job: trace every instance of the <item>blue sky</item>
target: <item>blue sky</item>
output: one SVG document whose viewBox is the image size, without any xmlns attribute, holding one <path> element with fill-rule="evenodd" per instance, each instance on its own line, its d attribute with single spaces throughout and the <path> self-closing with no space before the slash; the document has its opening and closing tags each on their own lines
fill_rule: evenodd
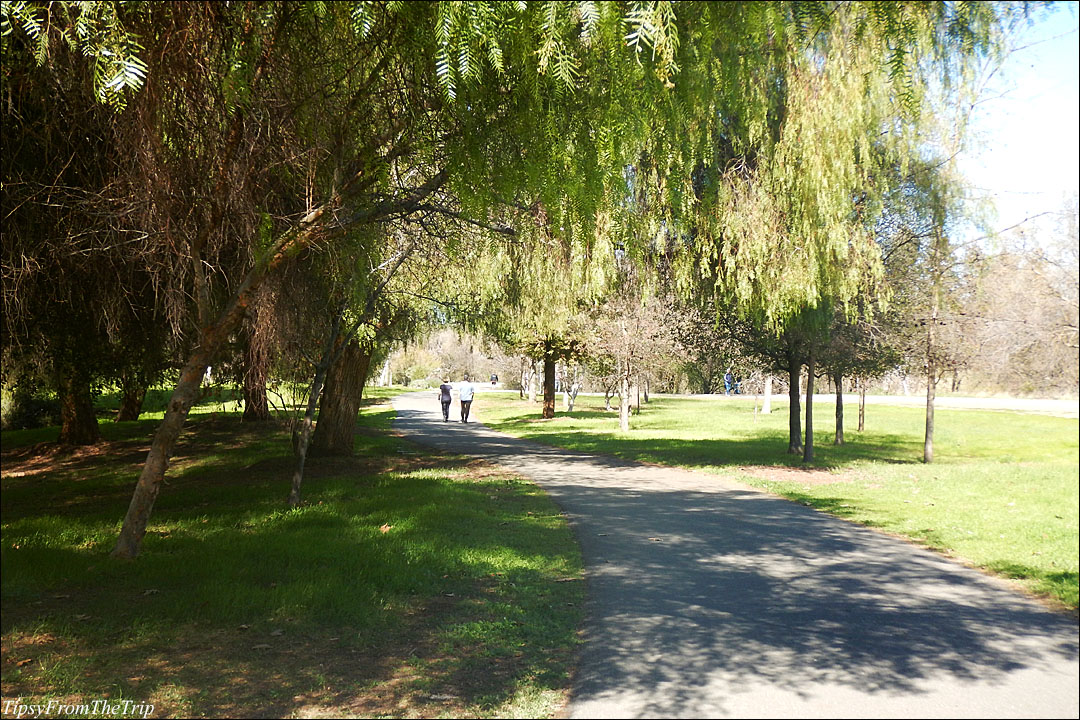
<svg viewBox="0 0 1080 720">
<path fill-rule="evenodd" d="M 1080 52 L 1078 45 L 1078 3 L 1063 2 L 1039 13 L 1033 26 L 1026 28 L 1010 43 L 1018 49 L 1011 53 L 990 84 L 973 118 L 974 137 L 960 159 L 960 166 L 976 193 L 993 197 L 999 214 L 993 228 L 1001 230 L 1043 212 L 1053 213 L 1023 226 L 1034 239 L 1056 225 L 1067 192 L 1077 192 L 1080 161 L 1078 110 L 1080 106 L 1078 71 Z"/>
</svg>

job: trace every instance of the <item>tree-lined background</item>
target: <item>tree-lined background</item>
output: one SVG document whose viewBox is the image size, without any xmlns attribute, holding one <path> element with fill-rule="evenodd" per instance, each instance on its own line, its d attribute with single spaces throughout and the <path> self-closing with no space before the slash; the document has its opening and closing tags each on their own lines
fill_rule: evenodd
<svg viewBox="0 0 1080 720">
<path fill-rule="evenodd" d="M 863 389 L 884 377 L 919 384 L 928 396 L 924 460 L 932 460 L 933 398 L 938 386 L 1042 394 L 1075 393 L 1077 386 L 1077 199 L 1063 199 L 1061 229 L 1036 246 L 1006 235 L 967 240 L 980 215 L 966 204 L 955 161 L 981 81 L 1001 60 L 1009 36 L 1043 9 L 1036 4 L 965 2 L 474 2 L 57 3 L 3 2 L 3 375 L 6 423 L 42 422 L 53 401 L 62 444 L 93 444 L 99 437 L 95 397 L 119 395 L 118 421 L 136 418 L 153 388 L 168 388 L 164 417 L 142 468 L 114 555 L 135 557 L 188 412 L 210 383 L 235 386 L 246 423 L 272 420 L 275 404 L 289 416 L 297 461 L 288 500 L 299 505 L 307 454 L 349 454 L 364 384 L 382 374 L 406 384 L 472 371 L 544 396 L 542 415 L 554 415 L 556 379 L 568 396 L 585 387 L 618 399 L 622 429 L 629 429 L 631 401 L 651 391 L 720 392 L 729 373 L 743 391 L 774 386 L 790 395 L 788 451 L 813 459 L 810 403 L 816 383 Z M 484 348 L 485 367 L 463 345 Z"/>
</svg>

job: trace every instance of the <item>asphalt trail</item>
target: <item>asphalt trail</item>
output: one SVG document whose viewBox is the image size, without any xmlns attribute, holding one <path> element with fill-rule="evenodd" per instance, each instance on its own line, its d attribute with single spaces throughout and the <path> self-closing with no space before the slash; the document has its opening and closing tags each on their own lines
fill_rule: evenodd
<svg viewBox="0 0 1080 720">
<path fill-rule="evenodd" d="M 537 481 L 565 511 L 583 551 L 588 587 L 586 635 L 568 709 L 574 718 L 698 717 L 903 718 L 933 717 L 1076 718 L 1080 714 L 1077 621 L 1067 615 L 1051 612 L 1000 581 L 909 544 L 742 485 L 702 473 L 653 467 L 547 447 L 507 436 L 473 423 L 443 422 L 433 393 L 412 393 L 395 399 L 396 427 L 417 442 L 489 460 Z"/>
</svg>

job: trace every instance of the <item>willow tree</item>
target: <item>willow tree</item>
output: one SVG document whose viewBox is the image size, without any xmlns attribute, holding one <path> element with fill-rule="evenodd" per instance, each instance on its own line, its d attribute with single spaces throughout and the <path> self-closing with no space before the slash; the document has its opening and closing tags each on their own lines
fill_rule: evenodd
<svg viewBox="0 0 1080 720">
<path fill-rule="evenodd" d="M 303 248 L 336 242 L 353 229 L 416 213 L 441 188 L 456 194 L 462 220 L 487 222 L 505 208 L 542 207 L 564 253 L 596 268 L 608 258 L 597 250 L 598 217 L 620 224 L 649 222 L 655 233 L 636 233 L 637 242 L 668 240 L 695 245 L 732 301 L 775 320 L 830 293 L 844 300 L 856 287 L 848 268 L 866 249 L 844 221 L 853 185 L 864 180 L 859 157 L 879 96 L 908 97 L 926 60 L 982 49 L 1006 5 L 975 3 L 572 3 L 285 3 L 4 3 L 4 33 L 29 32 L 43 64 L 53 46 L 81 43 L 100 69 L 92 79 L 103 98 L 116 101 L 121 157 L 131 157 L 128 186 L 141 208 L 115 220 L 142 233 L 138 248 L 176 308 L 173 326 L 193 339 L 193 346 L 141 474 L 114 555 L 135 556 L 170 456 L 207 366 L 234 331 L 261 282 Z M 646 218 L 626 201 L 628 167 L 652 193 Z M 727 148 L 737 163 L 717 163 L 717 146 Z M 539 243 L 520 247 L 521 253 L 550 252 Z M 413 172 L 397 172 L 404 160 Z"/>
</svg>

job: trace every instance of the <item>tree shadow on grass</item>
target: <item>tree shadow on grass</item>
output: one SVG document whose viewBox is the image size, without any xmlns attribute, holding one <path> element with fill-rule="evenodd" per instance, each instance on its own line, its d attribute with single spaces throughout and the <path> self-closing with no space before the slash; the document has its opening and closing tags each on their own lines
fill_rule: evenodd
<svg viewBox="0 0 1080 720">
<path fill-rule="evenodd" d="M 674 438 L 639 438 L 622 436 L 582 434 L 573 432 L 526 432 L 520 434 L 523 439 L 592 454 L 606 454 L 626 459 L 692 468 L 770 465 L 805 467 L 801 455 L 783 453 L 782 449 L 787 439 L 774 433 L 762 433 L 757 437 L 734 439 L 685 440 Z M 843 446 L 823 445 L 824 437 L 819 438 L 813 468 L 840 469 L 859 462 L 872 461 L 894 464 L 910 464 L 918 461 L 921 445 L 902 435 L 876 434 L 874 442 L 851 443 Z"/>
<path fill-rule="evenodd" d="M 432 716 L 457 706 L 459 715 L 505 702 L 523 685 L 550 682 L 553 688 L 565 687 L 581 606 L 582 584 L 555 582 L 577 566 L 576 551 L 554 509 L 533 486 L 501 472 L 477 472 L 473 459 L 393 454 L 376 462 L 370 459 L 312 459 L 303 509 L 287 510 L 284 501 L 291 457 L 264 458 L 242 474 L 231 464 L 185 475 L 163 490 L 139 560 L 127 564 L 106 558 L 131 487 L 126 480 L 101 481 L 88 501 L 60 509 L 8 494 L 5 480 L 3 566 L 4 685 L 24 695 L 121 693 L 124 698 L 156 698 L 175 714 L 290 716 L 314 707 L 365 715 L 395 715 L 407 707 Z M 11 516 L 9 500 L 19 506 L 18 519 Z M 94 463 L 67 469 L 77 475 Z M 216 446 L 209 434 L 200 441 Z"/>
</svg>

